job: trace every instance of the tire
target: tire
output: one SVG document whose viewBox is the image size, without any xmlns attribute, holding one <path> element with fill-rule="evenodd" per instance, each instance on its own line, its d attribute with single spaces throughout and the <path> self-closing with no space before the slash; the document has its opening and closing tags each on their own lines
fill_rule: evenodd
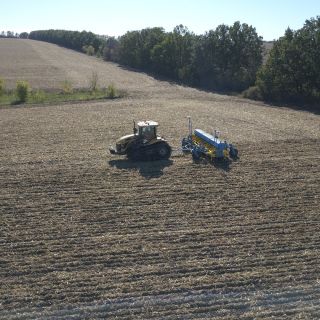
<svg viewBox="0 0 320 320">
<path fill-rule="evenodd" d="M 200 158 L 201 156 L 199 151 L 195 148 L 193 149 L 192 150 L 192 157 L 194 161 L 196 161 L 200 160 Z"/>
<path fill-rule="evenodd" d="M 237 159 L 238 157 L 238 151 L 237 149 L 233 147 L 234 148 L 231 148 L 229 152 L 229 156 L 233 159 Z"/>
</svg>

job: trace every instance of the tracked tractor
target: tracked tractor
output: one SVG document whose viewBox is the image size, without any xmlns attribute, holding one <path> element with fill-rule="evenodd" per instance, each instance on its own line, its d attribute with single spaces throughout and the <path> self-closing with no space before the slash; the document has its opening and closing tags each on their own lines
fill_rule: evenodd
<svg viewBox="0 0 320 320">
<path fill-rule="evenodd" d="M 112 147 L 109 149 L 111 154 L 126 155 L 129 159 L 134 160 L 148 161 L 151 160 L 163 160 L 168 159 L 171 155 L 172 150 L 170 146 L 166 140 L 162 137 L 157 135 L 157 131 L 158 123 L 154 121 L 139 121 L 136 128 L 136 125 L 134 120 L 133 134 L 126 135 L 117 140 L 115 149 Z"/>
</svg>

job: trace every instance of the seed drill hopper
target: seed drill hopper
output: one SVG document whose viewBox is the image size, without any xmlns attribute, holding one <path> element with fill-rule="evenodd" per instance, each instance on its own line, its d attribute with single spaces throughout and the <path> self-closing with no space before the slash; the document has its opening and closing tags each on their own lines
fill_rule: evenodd
<svg viewBox="0 0 320 320">
<path fill-rule="evenodd" d="M 210 134 L 200 129 L 195 129 L 192 133 L 192 122 L 190 117 L 188 117 L 189 135 L 182 139 L 182 151 L 185 153 L 191 153 L 194 160 L 199 160 L 202 156 L 211 159 L 209 160 L 220 159 L 229 159 L 227 158 L 238 159 L 238 150 L 231 144 L 226 141 L 219 140 L 219 132 L 215 130 L 213 135 Z"/>
</svg>

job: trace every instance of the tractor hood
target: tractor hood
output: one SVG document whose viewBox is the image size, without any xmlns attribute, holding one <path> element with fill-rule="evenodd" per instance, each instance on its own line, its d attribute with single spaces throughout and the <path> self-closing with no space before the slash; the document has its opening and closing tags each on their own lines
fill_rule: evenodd
<svg viewBox="0 0 320 320">
<path fill-rule="evenodd" d="M 128 134 L 130 135 L 126 135 L 118 139 L 116 143 L 119 144 L 123 144 L 130 141 L 131 140 L 137 135 L 134 134 Z"/>
</svg>

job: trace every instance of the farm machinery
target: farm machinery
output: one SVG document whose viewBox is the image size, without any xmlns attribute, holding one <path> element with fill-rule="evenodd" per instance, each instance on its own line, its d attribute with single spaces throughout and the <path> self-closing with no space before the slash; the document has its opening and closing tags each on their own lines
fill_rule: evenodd
<svg viewBox="0 0 320 320">
<path fill-rule="evenodd" d="M 136 128 L 135 120 L 132 134 L 126 135 L 117 140 L 115 149 L 111 146 L 109 150 L 111 154 L 125 155 L 132 160 L 165 160 L 170 158 L 172 151 L 172 149 L 166 140 L 162 137 L 157 135 L 157 131 L 158 123 L 154 121 L 139 121 Z M 196 129 L 192 132 L 192 122 L 190 117 L 188 117 L 189 124 L 189 132 L 188 136 L 182 139 L 182 147 L 180 150 L 184 153 L 191 153 L 194 160 L 198 160 L 205 157 L 211 160 L 220 159 L 226 159 L 230 158 L 235 159 L 238 157 L 238 150 L 231 144 L 226 141 L 219 140 L 219 132 L 217 131 L 212 135 L 200 129 Z"/>
<path fill-rule="evenodd" d="M 210 134 L 200 129 L 195 129 L 192 133 L 192 122 L 190 117 L 188 117 L 189 135 L 182 139 L 182 151 L 185 153 L 191 153 L 194 160 L 198 160 L 202 157 L 206 157 L 211 160 L 218 159 L 227 159 L 229 157 L 233 159 L 238 159 L 238 150 L 231 144 L 226 141 L 219 140 L 219 132 L 215 130 L 213 135 Z"/>
<path fill-rule="evenodd" d="M 157 135 L 157 131 L 158 123 L 154 121 L 141 121 L 137 123 L 137 127 L 134 120 L 133 134 L 126 135 L 117 140 L 115 149 L 112 147 L 109 149 L 111 154 L 126 155 L 129 159 L 134 160 L 164 160 L 168 159 L 171 155 L 172 150 L 170 146 L 166 140 L 162 137 Z"/>
</svg>

